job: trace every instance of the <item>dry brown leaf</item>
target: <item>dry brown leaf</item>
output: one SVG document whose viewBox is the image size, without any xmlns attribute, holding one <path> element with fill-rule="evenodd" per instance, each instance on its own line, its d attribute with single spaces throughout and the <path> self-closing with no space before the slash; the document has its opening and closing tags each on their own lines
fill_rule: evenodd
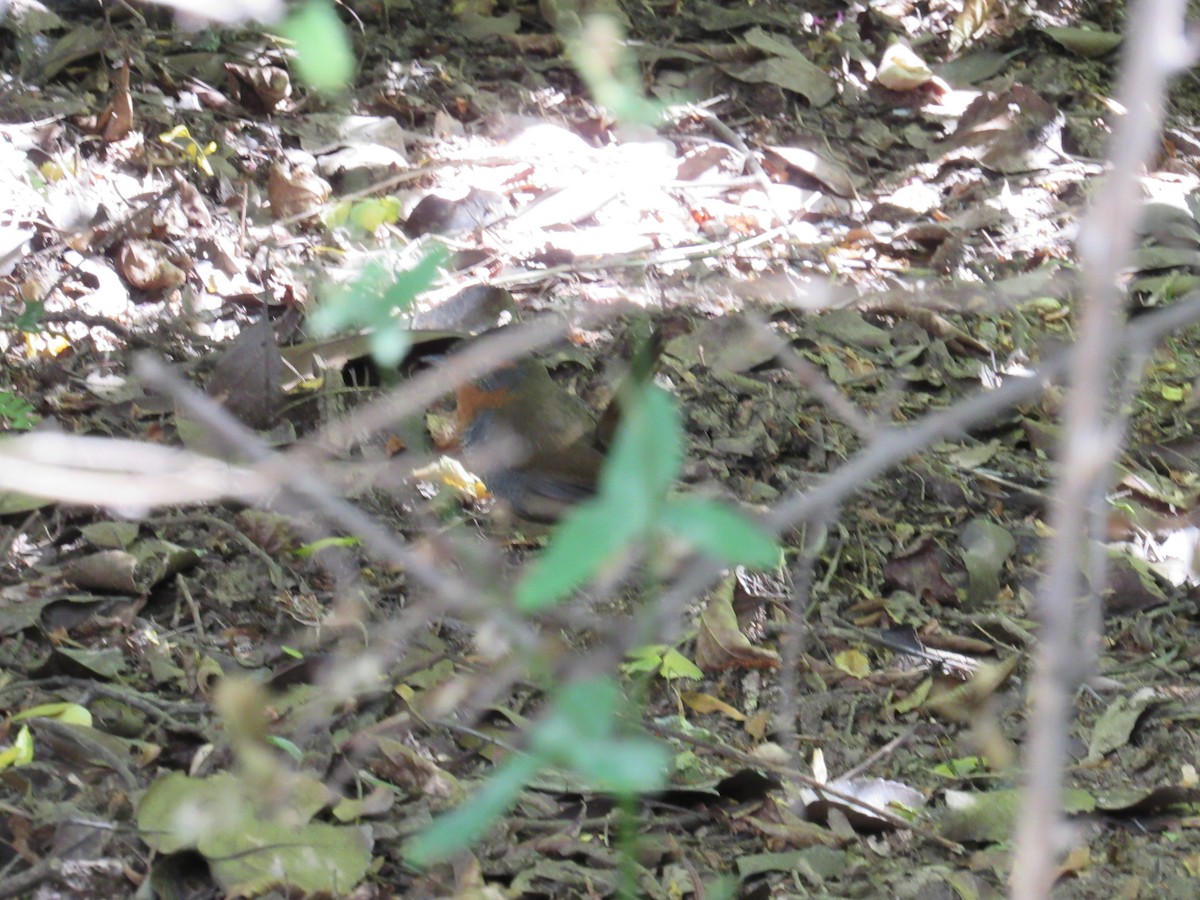
<svg viewBox="0 0 1200 900">
<path fill-rule="evenodd" d="M 948 49 L 954 54 L 964 47 L 983 31 L 994 6 L 994 0 L 966 0 L 952 25 L 949 38 Z"/>
<path fill-rule="evenodd" d="M 1001 93 L 985 92 L 975 99 L 964 112 L 954 133 L 945 141 L 931 149 L 931 157 L 941 162 L 972 161 L 1000 173 L 1022 172 L 1045 167 L 1063 158 L 1062 135 L 1065 119 L 1061 111 L 1024 85 L 1014 85 Z"/>
<path fill-rule="evenodd" d="M 291 92 L 290 80 L 287 71 L 281 68 L 272 66 L 250 66 L 232 63 L 227 63 L 225 68 L 230 81 L 230 88 L 240 95 L 243 105 L 249 99 L 245 91 L 239 90 L 243 85 L 249 87 L 258 102 L 266 112 L 275 111 L 280 104 L 290 96 Z"/>
<path fill-rule="evenodd" d="M 273 215 L 277 219 L 287 219 L 316 213 L 329 197 L 332 190 L 330 184 L 305 165 L 277 162 L 271 166 L 268 178 L 267 192 Z"/>
<path fill-rule="evenodd" d="M 283 361 L 270 322 L 264 319 L 243 330 L 225 349 L 216 363 L 207 386 L 208 393 L 223 403 L 226 409 L 244 423 L 255 429 L 267 429 L 273 424 L 282 395 Z"/>
<path fill-rule="evenodd" d="M 113 100 L 100 116 L 97 129 L 105 143 L 110 143 L 120 141 L 129 134 L 133 126 L 133 108 L 130 90 L 130 64 L 127 59 L 125 63 L 117 72 Z"/>
<path fill-rule="evenodd" d="M 181 286 L 186 279 L 186 273 L 173 262 L 171 249 L 161 242 L 150 240 L 129 240 L 122 245 L 117 256 L 117 262 L 122 276 L 135 287 L 144 291 L 155 292 L 167 290 Z"/>
<path fill-rule="evenodd" d="M 752 645 L 747 637 L 740 631 L 733 605 L 734 577 L 727 576 L 713 594 L 700 618 L 696 647 L 695 662 L 703 671 L 712 672 L 736 667 L 747 668 L 779 668 L 781 658 L 773 651 Z"/>
<path fill-rule="evenodd" d="M 765 150 L 779 159 L 784 165 L 818 181 L 837 195 L 844 197 L 854 197 L 857 193 L 857 180 L 849 170 L 839 162 L 808 148 L 801 147 L 767 146 Z"/>
</svg>

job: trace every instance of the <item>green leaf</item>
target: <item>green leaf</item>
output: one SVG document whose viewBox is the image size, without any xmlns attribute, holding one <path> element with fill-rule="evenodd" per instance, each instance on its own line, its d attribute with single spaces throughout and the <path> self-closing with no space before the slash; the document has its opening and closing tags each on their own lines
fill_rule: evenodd
<svg viewBox="0 0 1200 900">
<path fill-rule="evenodd" d="M 28 401 L 18 395 L 6 390 L 0 390 L 0 426 L 8 430 L 28 430 L 34 427 L 40 420 L 33 407 Z"/>
<path fill-rule="evenodd" d="M 683 457 L 683 433 L 682 420 L 676 404 L 669 394 L 652 385 L 645 385 L 632 393 L 608 459 L 600 477 L 599 489 L 604 498 L 621 510 L 624 516 L 633 520 L 640 531 L 651 526 L 659 508 L 681 472 Z"/>
<path fill-rule="evenodd" d="M 369 345 L 375 360 L 381 366 L 392 367 L 402 359 L 409 349 L 412 336 L 396 322 L 395 312 L 408 313 L 417 298 L 433 284 L 448 258 L 448 251 L 442 245 L 435 245 L 410 269 L 394 277 L 378 264 L 368 266 L 353 284 L 332 287 L 309 319 L 309 328 L 318 336 L 328 336 L 351 327 L 365 327 L 372 330 Z"/>
<path fill-rule="evenodd" d="M 671 760 L 671 752 L 664 744 L 647 738 L 630 737 L 592 741 L 576 744 L 568 761 L 571 769 L 599 789 L 619 794 L 634 794 L 660 790 L 665 784 Z"/>
<path fill-rule="evenodd" d="M 669 500 L 662 516 L 662 525 L 673 535 L 691 544 L 695 549 L 732 565 L 745 565 L 757 568 L 773 568 L 779 565 L 781 550 L 776 538 L 768 531 L 737 510 L 720 502 L 694 497 L 674 497 Z"/>
<path fill-rule="evenodd" d="M 407 354 L 412 342 L 410 333 L 393 325 L 375 330 L 370 336 L 369 345 L 372 357 L 378 365 L 388 368 L 396 367 Z"/>
<path fill-rule="evenodd" d="M 297 744 L 284 738 L 277 736 L 269 736 L 267 740 L 268 744 L 273 745 L 289 755 L 295 763 L 300 763 L 303 761 L 304 754 Z"/>
<path fill-rule="evenodd" d="M 308 318 L 309 329 L 318 336 L 325 337 L 357 324 L 366 324 L 385 319 L 391 311 L 382 299 L 388 275 L 379 264 L 372 264 L 365 268 L 356 280 L 349 284 L 331 284 L 324 287 L 319 305 Z"/>
<path fill-rule="evenodd" d="M 663 663 L 663 655 L 669 648 L 664 644 L 654 644 L 652 645 L 644 645 L 631 649 L 626 655 L 627 661 L 620 666 L 620 670 L 627 674 L 651 673 L 657 671 Z"/>
<path fill-rule="evenodd" d="M 611 737 L 618 722 L 618 711 L 624 700 L 620 688 L 612 678 L 602 677 L 569 685 L 560 691 L 554 702 L 553 712 L 537 725 L 530 736 L 530 746 L 535 755 L 546 763 L 560 765 L 573 771 L 599 788 L 619 793 L 629 793 L 656 789 L 663 784 L 671 756 L 664 746 L 645 738 Z"/>
<path fill-rule="evenodd" d="M 358 229 L 369 234 L 375 232 L 383 223 L 393 223 L 397 222 L 402 211 L 401 206 L 397 198 L 393 197 L 372 198 L 354 203 L 349 212 L 349 221 Z"/>
<path fill-rule="evenodd" d="M 89 710 L 81 705 L 68 702 L 55 702 L 27 708 L 12 715 L 12 721 L 22 721 L 27 719 L 48 718 L 64 723 L 89 727 L 93 726 L 93 719 Z"/>
<path fill-rule="evenodd" d="M 308 559 L 325 549 L 333 547 L 343 548 L 348 547 L 355 547 L 361 545 L 362 540 L 356 536 L 329 536 L 302 546 L 294 550 L 294 555 L 302 559 Z"/>
<path fill-rule="evenodd" d="M 407 863 L 422 868 L 444 860 L 480 840 L 492 824 L 515 804 L 520 794 L 541 769 L 556 765 L 572 771 L 600 789 L 627 794 L 662 789 L 672 757 L 666 745 L 643 737 L 612 737 L 621 703 L 625 702 L 618 685 L 612 678 L 602 677 L 570 684 L 561 689 L 551 703 L 549 712 L 532 730 L 529 740 L 530 753 L 511 756 L 470 800 L 437 820 L 410 841 L 404 852 Z"/>
<path fill-rule="evenodd" d="M 23 310 L 13 323 L 16 329 L 23 332 L 36 333 L 41 330 L 41 324 L 45 309 L 45 301 L 35 300 L 26 302 Z"/>
<path fill-rule="evenodd" d="M 35 755 L 34 745 L 32 733 L 27 725 L 22 725 L 12 745 L 0 750 L 0 771 L 13 767 L 25 766 L 33 762 Z"/>
<path fill-rule="evenodd" d="M 1182 387 L 1171 385 L 1162 385 L 1160 388 L 1160 393 L 1164 400 L 1171 402 L 1182 402 L 1185 398 L 1185 393 Z"/>
<path fill-rule="evenodd" d="M 624 699 L 619 685 L 610 677 L 604 676 L 570 684 L 560 690 L 555 699 L 555 708 L 571 726 L 574 739 L 600 739 L 612 733 L 618 709 Z"/>
<path fill-rule="evenodd" d="M 294 773 L 287 795 L 266 797 L 264 785 L 223 772 L 200 779 L 173 772 L 156 780 L 143 795 L 135 815 L 140 835 L 149 846 L 165 854 L 193 849 L 206 858 L 216 880 L 228 896 L 260 896 L 286 884 L 306 896 L 348 892 L 363 877 L 370 862 L 372 840 L 368 830 L 310 821 L 328 803 L 328 792 L 317 779 Z M 286 800 L 286 820 L 268 813 L 280 810 L 282 800 Z"/>
<path fill-rule="evenodd" d="M 320 91 L 336 91 L 346 86 L 354 74 L 355 58 L 346 30 L 330 4 L 321 0 L 311 0 L 292 14 L 282 27 L 282 33 L 293 42 L 296 53 L 296 71 L 302 81 Z"/>
<path fill-rule="evenodd" d="M 384 296 L 389 308 L 404 311 L 410 310 L 415 300 L 434 283 L 440 271 L 446 264 L 450 256 L 446 248 L 434 243 L 415 266 L 399 274 Z"/>
<path fill-rule="evenodd" d="M 699 680 L 703 678 L 703 673 L 696 664 L 675 649 L 669 649 L 662 658 L 659 674 L 665 679 L 670 680 L 681 678 Z"/>
<path fill-rule="evenodd" d="M 960 778 L 969 777 L 987 769 L 986 758 L 977 755 L 951 759 L 934 767 L 930 771 L 941 777 L 950 778 Z"/>
<path fill-rule="evenodd" d="M 620 121 L 627 124 L 658 125 L 663 119 L 664 106 L 646 98 L 635 59 L 629 51 L 619 25 L 610 16 L 588 16 L 577 36 L 567 42 L 569 58 L 591 91 L 596 101 L 607 109 Z"/>
<path fill-rule="evenodd" d="M 521 792 L 541 767 L 541 761 L 536 756 L 518 755 L 512 757 L 500 767 L 478 792 L 454 810 L 440 817 L 408 843 L 404 853 L 406 861 L 415 867 L 423 868 L 446 859 L 481 839 L 492 823 L 514 805 Z"/>
<path fill-rule="evenodd" d="M 624 546 L 637 537 L 636 522 L 606 497 L 577 507 L 553 532 L 545 549 L 531 566 L 516 588 L 515 598 L 518 608 L 526 612 L 535 612 L 556 603 L 593 577 Z"/>
</svg>

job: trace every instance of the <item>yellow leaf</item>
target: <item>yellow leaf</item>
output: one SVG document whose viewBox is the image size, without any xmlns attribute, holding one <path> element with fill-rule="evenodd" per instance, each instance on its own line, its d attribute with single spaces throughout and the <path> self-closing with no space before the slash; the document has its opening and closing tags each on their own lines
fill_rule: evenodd
<svg viewBox="0 0 1200 900">
<path fill-rule="evenodd" d="M 663 678 L 670 680 L 680 678 L 698 680 L 703 677 L 703 672 L 690 660 L 678 651 L 674 649 L 667 649 L 662 658 L 659 671 Z"/>
<path fill-rule="evenodd" d="M 190 140 L 191 136 L 187 127 L 183 125 L 179 125 L 166 132 L 159 135 L 159 140 L 165 143 L 173 143 L 177 140 L 181 139 Z"/>
<path fill-rule="evenodd" d="M 26 349 L 26 355 L 27 359 L 42 358 L 55 358 L 70 348 L 70 342 L 64 337 L 60 335 L 52 335 L 34 334 L 28 332 L 24 334 Z"/>
<path fill-rule="evenodd" d="M 683 692 L 680 697 L 686 705 L 695 712 L 702 714 L 720 713 L 738 722 L 743 722 L 747 719 L 744 714 L 728 704 L 709 694 L 698 692 Z"/>
<path fill-rule="evenodd" d="M 28 726 L 22 726 L 12 746 L 0 752 L 0 771 L 12 767 L 27 765 L 33 761 L 33 738 Z"/>
<path fill-rule="evenodd" d="M 868 676 L 871 670 L 869 660 L 860 650 L 846 650 L 835 655 L 833 662 L 838 669 L 855 678 L 864 678 Z"/>
<path fill-rule="evenodd" d="M 38 705 L 12 715 L 13 720 L 18 721 L 34 718 L 45 718 L 54 719 L 64 723 L 91 727 L 93 723 L 91 715 L 87 708 L 75 703 L 62 702 Z"/>
<path fill-rule="evenodd" d="M 464 500 L 477 501 L 485 499 L 490 495 L 484 483 L 475 475 L 466 470 L 459 461 L 446 457 L 440 457 L 436 462 L 414 471 L 413 477 L 442 483 L 453 490 Z"/>
</svg>

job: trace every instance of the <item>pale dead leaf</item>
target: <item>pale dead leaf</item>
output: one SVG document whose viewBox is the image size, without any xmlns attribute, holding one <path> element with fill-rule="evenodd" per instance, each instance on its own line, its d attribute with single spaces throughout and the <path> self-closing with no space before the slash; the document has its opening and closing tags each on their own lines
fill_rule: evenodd
<svg viewBox="0 0 1200 900">
<path fill-rule="evenodd" d="M 158 241 L 148 240 L 129 240 L 122 245 L 117 255 L 117 263 L 123 277 L 136 288 L 150 292 L 160 292 L 181 286 L 186 279 L 186 273 L 172 261 L 172 252 L 168 246 Z"/>
<path fill-rule="evenodd" d="M 779 655 L 773 651 L 752 645 L 749 640 L 739 629 L 733 605 L 734 577 L 727 576 L 713 594 L 700 618 L 694 662 L 704 671 L 711 672 L 737 667 L 746 668 L 777 668 L 781 665 Z"/>
<path fill-rule="evenodd" d="M 727 703 L 707 693 L 689 691 L 681 693 L 680 698 L 689 709 L 701 714 L 719 713 L 738 722 L 746 722 L 746 715 Z"/>
</svg>

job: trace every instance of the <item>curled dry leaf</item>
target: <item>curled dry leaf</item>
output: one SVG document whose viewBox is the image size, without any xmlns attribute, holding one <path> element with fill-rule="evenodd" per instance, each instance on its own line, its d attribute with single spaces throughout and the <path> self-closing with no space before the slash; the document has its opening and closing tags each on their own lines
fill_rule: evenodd
<svg viewBox="0 0 1200 900">
<path fill-rule="evenodd" d="M 710 672 L 736 667 L 749 668 L 779 668 L 780 660 L 778 654 L 771 650 L 754 646 L 740 629 L 733 604 L 734 580 L 732 576 L 727 576 L 713 594 L 700 618 L 695 655 L 695 661 L 702 670 Z"/>
<path fill-rule="evenodd" d="M 908 91 L 913 90 L 931 81 L 934 76 L 928 65 L 909 47 L 902 43 L 896 43 L 889 46 L 883 54 L 875 80 L 885 88 L 895 91 Z"/>
<path fill-rule="evenodd" d="M 190 224 L 203 231 L 208 232 L 213 228 L 214 220 L 207 202 L 202 194 L 189 182 L 177 172 L 173 172 L 174 180 L 178 193 L 178 201 L 179 207 Z"/>
<path fill-rule="evenodd" d="M 129 134 L 133 127 L 133 107 L 130 89 L 130 64 L 128 60 L 118 71 L 115 82 L 113 100 L 100 116 L 97 129 L 105 143 L 113 143 L 121 140 Z"/>
<path fill-rule="evenodd" d="M 831 780 L 827 786 L 839 796 L 831 795 L 819 790 L 804 791 L 801 798 L 806 801 L 805 818 L 810 821 L 821 822 L 827 820 L 831 812 L 838 811 L 844 814 L 857 832 L 873 833 L 894 828 L 893 821 L 880 815 L 875 811 L 894 813 L 924 808 L 927 799 L 920 791 L 902 782 L 878 778 L 853 778 Z"/>
<path fill-rule="evenodd" d="M 273 164 L 270 169 L 267 188 L 268 197 L 274 217 L 278 220 L 314 214 L 328 200 L 332 189 L 330 184 L 305 165 L 293 164 L 284 161 Z"/>
<path fill-rule="evenodd" d="M 230 81 L 230 88 L 240 96 L 244 105 L 249 99 L 242 87 L 248 87 L 266 112 L 275 111 L 280 104 L 291 95 L 290 79 L 286 70 L 273 66 L 250 66 L 226 62 L 225 68 Z"/>
<path fill-rule="evenodd" d="M 168 290 L 181 286 L 186 278 L 186 273 L 172 261 L 172 252 L 164 243 L 151 240 L 129 240 L 122 245 L 116 258 L 122 275 L 130 284 L 141 290 L 152 292 Z"/>
<path fill-rule="evenodd" d="M 449 487 L 464 501 L 475 502 L 487 499 L 490 495 L 484 483 L 476 476 L 468 471 L 459 461 L 446 457 L 440 457 L 436 462 L 413 471 L 412 476 L 417 479 L 428 480 Z"/>
<path fill-rule="evenodd" d="M 952 53 L 956 53 L 986 30 L 989 18 L 995 5 L 994 0 L 965 0 L 951 27 L 948 43 L 948 48 Z"/>
<path fill-rule="evenodd" d="M 687 691 L 681 693 L 680 698 L 692 711 L 702 714 L 718 713 L 738 722 L 746 722 L 746 715 L 729 704 L 710 694 L 701 692 Z"/>
</svg>

